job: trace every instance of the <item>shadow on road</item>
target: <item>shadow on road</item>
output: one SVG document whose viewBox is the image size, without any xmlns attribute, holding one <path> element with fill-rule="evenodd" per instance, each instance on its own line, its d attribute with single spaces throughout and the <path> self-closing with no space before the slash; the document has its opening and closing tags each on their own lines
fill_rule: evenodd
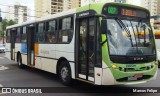
<svg viewBox="0 0 160 96">
<path fill-rule="evenodd" d="M 73 80 L 73 84 L 71 86 L 67 86 L 63 85 L 62 86 L 58 87 L 43 87 L 42 89 L 47 93 L 117 93 L 115 94 L 120 93 L 126 93 L 128 94 L 133 93 L 133 89 L 136 87 L 131 87 L 123 85 L 118 85 L 106 86 L 102 86 L 94 85 L 80 81 L 76 80 Z M 61 83 L 57 75 L 47 72 L 45 72 L 45 71 L 33 68 L 26 67 L 26 68 L 22 70 L 28 73 L 35 74 L 41 76 L 41 77 L 46 79 L 51 80 L 54 82 L 56 82 L 60 84 L 61 85 Z M 15 64 L 11 66 L 16 67 L 19 66 Z M 130 96 L 134 96 L 133 94 Z M 21 70 L 23 69 L 19 69 Z M 139 89 L 141 89 L 140 87 Z"/>
</svg>

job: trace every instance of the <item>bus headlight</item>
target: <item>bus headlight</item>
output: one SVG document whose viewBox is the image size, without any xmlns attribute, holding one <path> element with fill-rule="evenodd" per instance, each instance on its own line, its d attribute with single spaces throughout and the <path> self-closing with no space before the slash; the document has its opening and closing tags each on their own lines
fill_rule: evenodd
<svg viewBox="0 0 160 96">
<path fill-rule="evenodd" d="M 155 65 L 158 65 L 158 62 L 155 62 Z"/>
<path fill-rule="evenodd" d="M 111 66 L 113 67 L 111 68 L 117 69 L 119 67 L 115 64 Z"/>
</svg>

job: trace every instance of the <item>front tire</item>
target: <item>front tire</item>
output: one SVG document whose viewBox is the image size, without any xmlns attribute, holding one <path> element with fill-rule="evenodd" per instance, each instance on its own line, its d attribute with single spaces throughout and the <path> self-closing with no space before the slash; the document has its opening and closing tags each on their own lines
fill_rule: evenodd
<svg viewBox="0 0 160 96">
<path fill-rule="evenodd" d="M 17 62 L 19 67 L 20 68 L 22 69 L 25 68 L 25 65 L 22 64 L 22 59 L 20 54 L 19 53 Z"/>
<path fill-rule="evenodd" d="M 64 85 L 71 85 L 72 78 L 71 77 L 71 69 L 68 62 L 64 61 L 60 64 L 59 71 L 59 77 L 61 81 Z"/>
</svg>

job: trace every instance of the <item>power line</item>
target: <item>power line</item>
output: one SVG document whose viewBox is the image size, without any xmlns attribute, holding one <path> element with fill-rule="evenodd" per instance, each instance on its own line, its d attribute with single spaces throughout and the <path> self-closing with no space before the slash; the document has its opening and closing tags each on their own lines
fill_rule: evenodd
<svg viewBox="0 0 160 96">
<path fill-rule="evenodd" d="M 45 12 L 34 10 L 28 9 L 31 11 L 39 12 L 43 13 L 47 13 Z M 15 6 L 13 6 L 1 4 L 0 5 L 2 6 L 13 7 Z"/>
</svg>

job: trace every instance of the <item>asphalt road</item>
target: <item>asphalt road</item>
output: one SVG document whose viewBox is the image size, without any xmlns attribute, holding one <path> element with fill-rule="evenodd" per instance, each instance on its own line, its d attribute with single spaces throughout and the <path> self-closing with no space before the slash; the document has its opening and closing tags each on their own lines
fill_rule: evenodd
<svg viewBox="0 0 160 96">
<path fill-rule="evenodd" d="M 1 70 L 3 68 L 1 67 L 0 69 L 0 88 L 1 86 L 6 87 L 52 87 L 52 89 L 57 88 L 61 88 L 63 89 L 59 92 L 56 92 L 52 94 L 30 94 L 26 94 L 24 95 L 27 96 L 66 96 L 107 96 L 129 96 L 127 95 L 134 96 L 141 96 L 139 95 L 148 96 L 159 96 L 160 94 L 132 94 L 126 93 L 122 95 L 116 93 L 116 91 L 120 90 L 122 88 L 129 89 L 127 88 L 138 87 L 160 87 L 160 68 L 158 71 L 158 75 L 156 80 L 153 80 L 143 84 L 131 85 L 127 85 L 109 86 L 98 86 L 98 88 L 107 90 L 114 89 L 115 93 L 116 94 L 104 92 L 102 93 L 95 93 L 97 89 L 95 87 L 94 92 L 86 93 L 87 88 L 93 87 L 93 85 L 88 84 L 78 81 L 74 81 L 73 86 L 71 86 L 69 87 L 62 84 L 61 83 L 56 75 L 36 69 L 33 68 L 19 69 L 17 64 L 15 62 L 11 61 L 6 58 L 2 57 L 5 55 L 2 53 L 0 53 L 0 66 L 5 66 L 4 67 L 5 70 Z M 25 96 L 21 94 L 1 94 L 1 92 L 0 91 L 0 96 L 4 95 L 5 96 Z M 68 91 L 67 94 L 62 91 L 66 89 L 69 89 L 69 93 Z M 74 87 L 80 87 L 78 86 L 86 87 L 85 89 L 77 88 Z M 73 91 L 73 93 L 71 92 L 70 91 Z"/>
</svg>

